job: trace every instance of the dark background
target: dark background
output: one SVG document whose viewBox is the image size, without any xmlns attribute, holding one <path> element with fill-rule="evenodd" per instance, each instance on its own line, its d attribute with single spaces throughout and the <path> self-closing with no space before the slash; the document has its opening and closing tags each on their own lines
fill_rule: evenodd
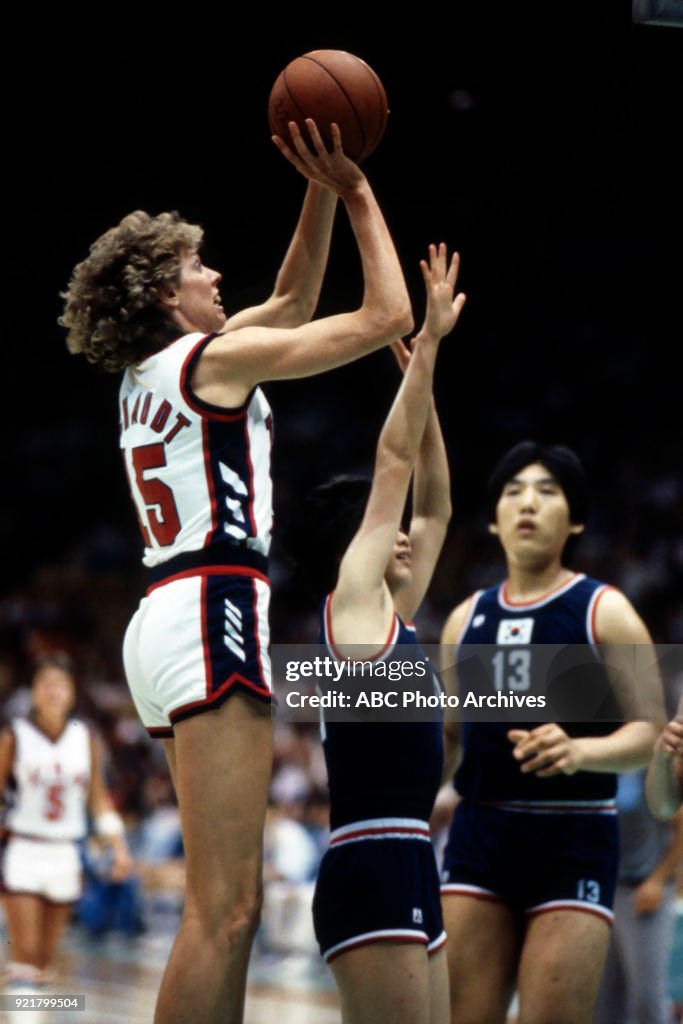
<svg viewBox="0 0 683 1024">
<path fill-rule="evenodd" d="M 455 2 L 419 5 L 402 15 L 388 5 L 293 5 L 270 13 L 261 7 L 98 4 L 86 17 L 68 9 L 13 12 L 7 34 L 4 133 L 9 155 L 6 185 L 4 419 L 2 457 L 0 649 L 11 677 L 38 648 L 60 643 L 97 651 L 111 677 L 120 677 L 119 646 L 123 625 L 141 593 L 140 546 L 117 449 L 116 380 L 69 356 L 58 324 L 60 290 L 94 238 L 132 209 L 175 210 L 206 228 L 206 261 L 224 272 L 223 294 L 229 311 L 267 296 L 294 224 L 305 185 L 270 142 L 266 114 L 269 87 L 286 62 L 313 48 L 345 48 L 368 60 L 384 81 L 392 111 L 386 136 L 365 167 L 387 216 L 408 276 L 418 319 L 423 308 L 418 262 L 428 242 L 443 239 L 462 253 L 462 285 L 470 298 L 461 323 L 441 352 L 436 390 L 452 464 L 455 519 L 422 628 L 434 640 L 449 608 L 475 586 L 495 581 L 502 569 L 482 515 L 485 481 L 493 463 L 510 444 L 529 436 L 573 445 L 587 465 L 594 500 L 591 524 L 576 565 L 626 589 L 661 641 L 679 640 L 683 631 L 680 442 L 681 169 L 676 154 L 681 134 L 683 30 L 632 25 L 628 2 Z M 315 380 L 267 386 L 276 419 L 275 478 L 278 531 L 284 531 L 305 491 L 330 473 L 366 467 L 398 378 L 389 354 L 383 354 Z M 360 299 L 359 263 L 343 212 L 339 218 L 320 313 L 348 309 Z M 275 543 L 273 640 L 311 639 L 302 598 Z"/>
</svg>

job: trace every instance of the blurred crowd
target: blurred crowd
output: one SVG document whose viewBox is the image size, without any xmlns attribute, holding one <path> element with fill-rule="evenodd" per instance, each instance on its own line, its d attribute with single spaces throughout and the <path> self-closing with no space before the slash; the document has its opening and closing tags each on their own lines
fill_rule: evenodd
<svg viewBox="0 0 683 1024">
<path fill-rule="evenodd" d="M 72 653 L 79 667 L 79 711 L 103 738 L 108 752 L 107 778 L 117 807 L 125 818 L 131 849 L 137 860 L 139 882 L 150 900 L 157 894 L 156 913 L 176 912 L 181 902 L 183 867 L 178 815 L 161 742 L 149 738 L 139 722 L 123 676 L 120 647 L 126 623 L 144 589 L 144 574 L 137 564 L 137 538 L 116 527 L 99 525 L 60 562 L 45 565 L 0 600 L 0 713 L 4 721 L 29 711 L 28 670 L 39 655 L 60 648 Z M 644 617 L 656 642 L 666 645 L 679 643 L 683 634 L 683 537 L 678 530 L 683 519 L 683 481 L 668 475 L 645 475 L 617 462 L 608 475 L 590 483 L 593 497 L 591 523 L 575 555 L 573 567 L 622 588 Z M 274 765 L 266 840 L 266 877 L 279 915 L 285 913 L 290 928 L 298 929 L 289 886 L 303 887 L 300 907 L 307 908 L 307 894 L 326 844 L 327 800 L 325 767 L 316 723 L 276 723 Z M 416 626 L 424 642 L 435 643 L 448 611 L 470 592 L 498 581 L 502 567 L 495 540 L 489 535 L 482 511 L 470 517 L 456 514 L 433 586 Z M 301 587 L 282 543 L 277 543 L 273 560 L 272 636 L 275 644 L 316 641 L 318 609 Z M 666 674 L 670 702 L 683 688 L 682 658 L 671 656 Z M 101 907 L 88 911 L 94 929 L 108 925 Z M 132 931 L 145 926 L 129 907 L 124 925 Z M 307 909 L 301 932 L 305 946 L 310 934 Z M 102 884 L 96 858 L 92 865 L 93 885 Z M 287 488 L 282 487 L 280 505 L 288 515 Z"/>
</svg>

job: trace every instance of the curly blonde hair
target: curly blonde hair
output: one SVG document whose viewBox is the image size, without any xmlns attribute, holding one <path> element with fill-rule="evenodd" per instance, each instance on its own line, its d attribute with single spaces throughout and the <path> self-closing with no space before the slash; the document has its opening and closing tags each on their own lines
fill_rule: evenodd
<svg viewBox="0 0 683 1024">
<path fill-rule="evenodd" d="M 67 291 L 60 294 L 66 301 L 59 323 L 68 329 L 67 346 L 71 354 L 83 354 L 88 361 L 110 372 L 116 372 L 139 361 L 149 351 L 161 348 L 177 335 L 178 331 L 162 309 L 161 300 L 165 289 L 179 285 L 182 250 L 197 250 L 203 238 L 202 228 L 185 222 L 175 211 L 153 217 L 143 211 L 134 211 L 94 242 L 87 258 L 75 267 Z"/>
</svg>

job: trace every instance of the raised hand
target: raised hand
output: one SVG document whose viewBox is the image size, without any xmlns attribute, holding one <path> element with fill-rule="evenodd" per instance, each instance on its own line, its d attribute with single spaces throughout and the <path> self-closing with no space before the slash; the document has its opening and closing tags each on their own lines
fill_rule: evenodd
<svg viewBox="0 0 683 1024">
<path fill-rule="evenodd" d="M 657 740 L 655 746 L 656 751 L 670 756 L 683 758 L 683 715 L 677 715 L 674 719 L 667 724 Z"/>
<path fill-rule="evenodd" d="M 462 292 L 454 297 L 459 267 L 459 253 L 453 253 L 449 264 L 447 260 L 447 246 L 441 242 L 438 247 L 431 243 L 429 247 L 429 261 L 421 260 L 420 264 L 427 294 L 427 304 L 424 324 L 421 330 L 436 338 L 441 338 L 450 333 L 458 319 L 467 297 Z"/>
<path fill-rule="evenodd" d="M 333 146 L 332 152 L 328 151 L 321 137 L 315 121 L 306 118 L 306 124 L 314 149 L 313 151 L 306 143 L 298 125 L 292 121 L 288 125 L 295 149 L 290 148 L 279 135 L 272 136 L 273 141 L 282 154 L 302 175 L 343 197 L 365 181 L 365 175 L 354 162 L 344 154 L 340 130 L 336 123 L 330 124 Z"/>
</svg>

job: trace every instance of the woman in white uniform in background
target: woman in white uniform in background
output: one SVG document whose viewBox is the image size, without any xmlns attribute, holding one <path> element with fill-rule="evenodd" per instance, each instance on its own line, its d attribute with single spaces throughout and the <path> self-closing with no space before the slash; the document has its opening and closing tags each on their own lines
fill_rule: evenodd
<svg viewBox="0 0 683 1024">
<path fill-rule="evenodd" d="M 13 991 L 32 991 L 50 981 L 59 942 L 71 915 L 73 904 L 81 895 L 81 863 L 78 844 L 88 833 L 88 814 L 92 819 L 94 830 L 112 850 L 112 880 L 120 880 L 129 873 L 130 862 L 121 819 L 112 806 L 102 775 L 102 753 L 94 736 L 83 722 L 72 716 L 76 700 L 74 668 L 68 655 L 54 654 L 44 657 L 34 670 L 31 689 L 32 708 L 27 718 L 15 718 L 0 734 L 0 793 L 5 794 L 7 808 L 4 819 L 7 840 L 2 860 L 2 883 L 9 941 L 6 968 L 6 986 Z"/>
</svg>

